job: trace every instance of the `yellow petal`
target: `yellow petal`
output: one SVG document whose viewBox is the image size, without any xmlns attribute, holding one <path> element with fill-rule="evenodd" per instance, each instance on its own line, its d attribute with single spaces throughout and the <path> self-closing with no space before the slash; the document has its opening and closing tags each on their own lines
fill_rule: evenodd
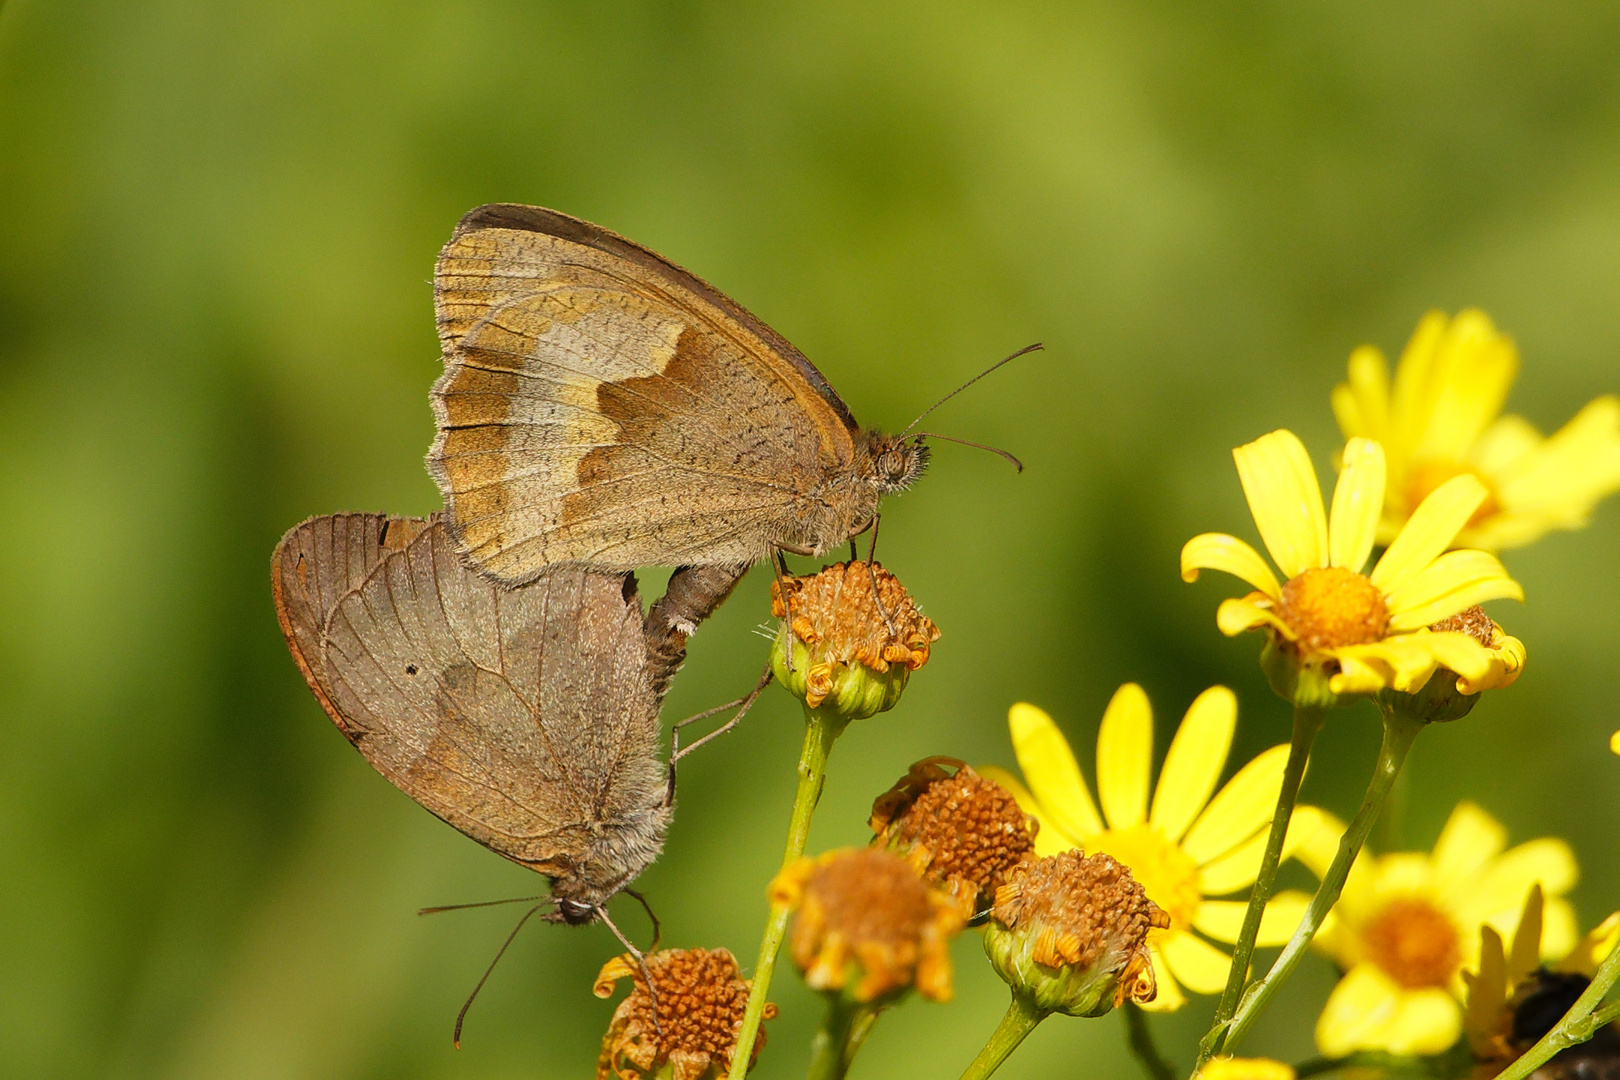
<svg viewBox="0 0 1620 1080">
<path fill-rule="evenodd" d="M 1544 961 L 1551 961 L 1567 955 L 1577 944 L 1577 925 L 1572 905 L 1564 898 L 1552 898 L 1545 901 L 1541 945 L 1541 956 Z"/>
<path fill-rule="evenodd" d="M 1541 962 L 1544 899 L 1540 884 L 1532 885 L 1525 900 L 1507 957 L 1507 976 L 1511 982 L 1516 983 L 1538 967 Z"/>
<path fill-rule="evenodd" d="M 1518 371 L 1518 354 L 1511 340 L 1498 332 L 1484 313 L 1474 308 L 1457 313 L 1438 345 L 1429 392 L 1427 423 L 1420 442 L 1413 449 L 1419 460 L 1464 461 L 1471 447 L 1499 413 Z"/>
<path fill-rule="evenodd" d="M 1171 973 L 1157 942 L 1149 945 L 1150 958 L 1152 963 L 1157 989 L 1154 1000 L 1141 1006 L 1145 1011 L 1160 1012 L 1171 1012 L 1181 1008 L 1187 1000 Z"/>
<path fill-rule="evenodd" d="M 1464 1028 L 1468 1035 L 1470 1046 L 1477 1056 L 1484 1057 L 1489 1047 L 1496 1021 L 1506 1004 L 1507 984 L 1506 965 L 1502 940 L 1495 930 L 1487 926 L 1481 930 L 1481 952 L 1477 974 L 1464 973 L 1464 981 L 1468 988 L 1464 1017 Z"/>
<path fill-rule="evenodd" d="M 1309 894 L 1296 890 L 1287 890 L 1274 895 L 1268 903 L 1262 918 L 1256 943 L 1260 947 L 1278 946 L 1287 941 L 1301 922 L 1310 900 Z M 1205 900 L 1200 905 L 1193 924 L 1199 931 L 1218 941 L 1236 943 L 1248 904 L 1238 901 Z"/>
<path fill-rule="evenodd" d="M 1383 435 L 1389 420 L 1389 384 L 1387 363 L 1382 353 L 1372 346 L 1363 345 L 1352 351 L 1348 364 L 1348 382 L 1335 387 L 1332 397 L 1333 410 L 1346 439 L 1358 436 L 1377 439 Z"/>
<path fill-rule="evenodd" d="M 1306 569 L 1326 566 L 1327 526 L 1318 479 L 1304 446 L 1292 432 L 1279 429 L 1233 451 L 1244 491 L 1258 530 L 1274 561 L 1289 579 Z"/>
<path fill-rule="evenodd" d="M 1455 1044 L 1461 1032 L 1461 1009 L 1455 998 L 1445 990 L 1433 987 L 1406 991 L 1401 995 L 1399 1011 L 1386 1032 L 1382 1048 L 1394 1054 L 1406 1056 L 1439 1054 Z"/>
<path fill-rule="evenodd" d="M 1559 431 L 1503 470 L 1498 480 L 1498 494 L 1504 509 L 1515 512 L 1533 512 L 1543 517 L 1551 527 L 1579 527 L 1597 500 L 1620 489 L 1620 398 L 1608 396 L 1593 400 Z"/>
<path fill-rule="evenodd" d="M 1268 823 L 1272 815 L 1281 784 L 1289 746 L 1281 744 L 1262 753 L 1242 768 L 1216 795 L 1204 812 L 1188 831 L 1181 845 L 1184 851 L 1201 866 L 1230 851 Z"/>
<path fill-rule="evenodd" d="M 1269 830 L 1263 829 L 1235 848 L 1199 868 L 1200 891 L 1207 896 L 1218 896 L 1250 886 L 1257 878 Z M 1297 854 L 1324 829 L 1323 819 L 1332 817 L 1312 806 L 1297 806 L 1285 835 L 1282 859 L 1287 859 Z M 1342 832 L 1342 823 L 1336 826 Z"/>
<path fill-rule="evenodd" d="M 1150 822 L 1169 842 L 1179 841 L 1215 789 L 1229 752 L 1235 726 L 1237 707 L 1235 695 L 1226 687 L 1216 686 L 1205 690 L 1189 707 L 1167 753 L 1153 799 Z"/>
<path fill-rule="evenodd" d="M 1340 841 L 1346 828 L 1345 823 L 1330 812 L 1313 807 L 1299 807 L 1295 813 L 1295 819 L 1299 819 L 1301 810 L 1315 810 L 1315 826 L 1310 833 L 1302 835 L 1295 856 L 1320 879 L 1325 876 L 1337 852 Z"/>
<path fill-rule="evenodd" d="M 1598 966 L 1609 954 L 1620 940 L 1620 912 L 1614 912 L 1581 940 L 1556 966 L 1558 971 L 1579 973 L 1591 978 Z"/>
<path fill-rule="evenodd" d="M 1401 452 L 1407 458 L 1427 427 L 1429 415 L 1436 356 L 1449 321 L 1443 312 L 1431 310 L 1422 317 L 1397 362 L 1391 397 L 1391 412 L 1400 428 Z"/>
<path fill-rule="evenodd" d="M 1451 894 L 1450 902 L 1465 922 L 1511 921 L 1531 885 L 1539 882 L 1548 898 L 1560 896 L 1571 889 L 1578 878 L 1578 868 L 1573 851 L 1566 842 L 1557 838 L 1545 837 L 1515 846 L 1492 862 L 1468 889 L 1458 888 Z"/>
<path fill-rule="evenodd" d="M 1383 1045 L 1400 1008 L 1400 988 L 1370 963 L 1355 965 L 1334 988 L 1318 1019 L 1315 1032 L 1317 1047 L 1324 1056 L 1332 1058 L 1343 1057 L 1359 1049 L 1376 1048 Z"/>
<path fill-rule="evenodd" d="M 1110 701 L 1101 722 L 1097 743 L 1097 775 L 1098 791 L 1105 819 L 1112 829 L 1125 829 L 1141 823 L 1146 815 L 1152 759 L 1152 715 L 1149 700 L 1139 684 L 1128 683 L 1121 686 Z"/>
<path fill-rule="evenodd" d="M 1290 627 L 1270 611 L 1271 601 L 1260 593 L 1251 593 L 1248 597 L 1227 599 L 1222 602 L 1217 611 L 1217 626 L 1225 636 L 1234 636 L 1247 630 L 1270 627 L 1283 634 L 1286 639 L 1294 640 L 1296 636 Z"/>
<path fill-rule="evenodd" d="M 1422 628 L 1474 605 L 1501 598 L 1523 599 L 1523 590 L 1494 556 L 1478 550 L 1458 550 L 1445 553 L 1387 597 L 1390 614 L 1389 629 L 1399 634 Z"/>
<path fill-rule="evenodd" d="M 1078 839 L 1066 836 L 1056 822 L 1050 818 L 1027 788 L 1007 771 L 995 766 L 981 766 L 976 769 L 980 776 L 999 784 L 1012 794 L 1023 812 L 1035 818 L 1039 826 L 1034 841 L 1034 849 L 1037 857 L 1045 857 L 1083 846 Z"/>
<path fill-rule="evenodd" d="M 1225 986 L 1231 958 L 1188 931 L 1171 931 L 1159 944 L 1168 965 L 1177 979 L 1192 992 L 1207 995 L 1221 993 Z"/>
<path fill-rule="evenodd" d="M 1510 415 L 1501 417 L 1486 430 L 1475 443 L 1469 454 L 1468 462 L 1479 475 L 1489 477 L 1499 490 L 1502 482 L 1525 458 L 1544 442 L 1544 436 L 1532 425 L 1522 417 Z"/>
<path fill-rule="evenodd" d="M 1181 576 L 1187 583 L 1197 580 L 1200 569 L 1218 570 L 1234 575 L 1274 599 L 1280 598 L 1280 587 L 1275 577 L 1260 555 L 1248 543 L 1227 534 L 1207 533 L 1192 538 L 1184 546 L 1181 553 Z"/>
<path fill-rule="evenodd" d="M 1465 800 L 1457 805 L 1444 826 L 1431 854 L 1436 876 L 1442 882 L 1468 882 L 1506 847 L 1506 828 L 1476 804 Z"/>
<path fill-rule="evenodd" d="M 1487 496 L 1486 488 L 1469 473 L 1452 478 L 1434 490 L 1413 513 L 1401 531 L 1380 559 L 1370 575 L 1371 582 L 1387 595 L 1394 593 L 1424 569 L 1449 547 L 1456 536 Z"/>
<path fill-rule="evenodd" d="M 1373 547 L 1384 502 L 1386 467 L 1383 446 L 1367 439 L 1351 438 L 1345 448 L 1343 468 L 1335 487 L 1329 524 L 1329 553 L 1331 565 L 1361 572 Z"/>
<path fill-rule="evenodd" d="M 1068 836 L 1083 841 L 1103 831 L 1102 824 L 1069 745 L 1049 716 L 1043 711 L 1029 703 L 1017 703 L 1009 711 L 1009 728 L 1015 752 L 1026 781 L 1046 815 Z"/>
<path fill-rule="evenodd" d="M 1386 591 L 1386 601 L 1392 615 L 1432 602 L 1483 581 L 1497 579 L 1511 580 L 1502 564 L 1494 555 L 1478 550 L 1462 549 L 1448 551 L 1434 559 L 1427 567 L 1409 578 L 1400 588 Z"/>
</svg>

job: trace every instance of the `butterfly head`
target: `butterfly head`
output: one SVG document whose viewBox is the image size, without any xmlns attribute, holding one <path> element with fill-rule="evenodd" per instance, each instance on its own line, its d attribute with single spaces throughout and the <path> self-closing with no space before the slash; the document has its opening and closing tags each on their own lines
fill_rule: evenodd
<svg viewBox="0 0 1620 1080">
<path fill-rule="evenodd" d="M 921 436 L 899 437 L 868 432 L 868 445 L 872 464 L 870 482 L 884 494 L 907 490 L 926 469 L 929 459 L 929 449 Z"/>
<path fill-rule="evenodd" d="M 544 917 L 549 921 L 559 922 L 571 925 L 582 925 L 594 921 L 598 914 L 598 907 L 572 898 L 557 899 L 555 910 Z"/>
</svg>

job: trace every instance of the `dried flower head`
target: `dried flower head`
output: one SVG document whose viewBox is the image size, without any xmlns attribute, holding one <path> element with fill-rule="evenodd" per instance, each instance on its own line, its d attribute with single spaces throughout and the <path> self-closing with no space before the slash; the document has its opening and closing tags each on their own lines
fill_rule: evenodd
<svg viewBox="0 0 1620 1080">
<path fill-rule="evenodd" d="M 627 954 L 615 958 L 602 967 L 592 991 L 599 997 L 610 997 L 618 980 L 629 976 L 633 981 L 632 991 L 617 1007 L 604 1040 L 597 1067 L 596 1080 L 640 1080 L 658 1075 L 680 1080 L 714 1080 L 727 1074 L 751 986 L 740 975 L 735 959 L 727 949 L 662 950 L 645 957 L 656 992 L 656 1005 L 640 966 Z M 765 1041 L 762 1030 L 754 1045 L 750 1062 L 752 1068 Z M 775 1004 L 765 1005 L 764 1019 L 776 1016 Z"/>
<path fill-rule="evenodd" d="M 907 774 L 875 801 L 869 824 L 876 834 L 872 844 L 905 857 L 924 879 L 942 886 L 971 913 L 990 901 L 1011 870 L 1033 851 L 1038 822 L 1024 812 L 1011 792 L 955 758 L 931 757 L 913 764 Z"/>
<path fill-rule="evenodd" d="M 829 566 L 813 576 L 781 579 L 772 585 L 772 612 L 784 621 L 785 633 L 778 634 L 771 658 L 778 679 L 812 708 L 827 706 L 849 719 L 866 718 L 895 705 L 911 672 L 924 665 L 940 633 L 931 620 L 923 616 L 897 578 L 878 564 L 853 561 Z M 786 650 L 792 648 L 792 671 L 788 670 Z"/>
<path fill-rule="evenodd" d="M 913 985 L 925 996 L 937 1001 L 949 1001 L 952 991 L 948 941 L 966 922 L 958 905 L 944 892 L 928 887 L 905 860 L 887 852 L 869 848 L 836 850 L 814 858 L 803 858 L 784 869 L 770 885 L 771 902 L 796 910 L 790 941 L 793 960 L 812 989 L 844 994 L 861 1004 L 896 997 Z"/>
<path fill-rule="evenodd" d="M 986 928 L 985 947 L 993 966 L 1017 994 L 1025 995 L 1040 1011 L 1097 1017 L 1127 1000 L 1140 1004 L 1152 1001 L 1157 991 L 1146 940 L 1149 929 L 1169 927 L 1169 916 L 1150 900 L 1126 868 L 1104 853 L 1087 857 L 1075 849 L 1044 858 L 1024 861 L 998 890 L 990 924 Z"/>
<path fill-rule="evenodd" d="M 1377 692 L 1377 700 L 1396 711 L 1431 722 L 1446 722 L 1462 718 L 1470 712 L 1484 690 L 1511 685 L 1518 677 L 1526 662 L 1526 651 L 1522 642 L 1506 633 L 1476 604 L 1431 625 L 1412 636 L 1419 639 L 1439 635 L 1462 635 L 1483 647 L 1483 665 L 1471 677 L 1442 666 L 1434 670 L 1424 685 L 1408 693 L 1388 687 Z"/>
</svg>

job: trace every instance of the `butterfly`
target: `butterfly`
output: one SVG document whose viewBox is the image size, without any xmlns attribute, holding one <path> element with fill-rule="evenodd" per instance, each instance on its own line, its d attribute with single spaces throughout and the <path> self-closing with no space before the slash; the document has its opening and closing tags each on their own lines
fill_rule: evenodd
<svg viewBox="0 0 1620 1080">
<path fill-rule="evenodd" d="M 445 367 L 431 394 L 437 429 L 427 465 L 446 501 L 446 523 L 460 553 L 482 573 L 505 584 L 527 582 L 559 563 L 625 571 L 647 565 L 729 567 L 737 573 L 779 551 L 819 556 L 875 525 L 882 496 L 910 488 L 928 465 L 930 433 L 890 435 L 861 427 L 821 373 L 790 343 L 717 289 L 647 249 L 599 226 L 544 208 L 495 203 L 467 213 L 440 254 L 435 273 L 436 314 Z"/>
<path fill-rule="evenodd" d="M 670 818 L 675 776 L 658 758 L 659 708 L 664 690 L 684 655 L 684 637 L 671 625 L 700 621 L 707 612 L 687 606 L 680 575 L 644 619 L 634 576 L 565 566 L 517 588 L 501 588 L 462 565 L 442 521 L 350 513 L 313 518 L 288 531 L 272 558 L 272 589 L 277 615 L 292 656 L 321 705 L 347 738 L 381 774 L 432 813 L 494 852 L 549 877 L 555 909 L 545 918 L 574 924 L 607 919 L 604 904 L 659 856 Z"/>
</svg>

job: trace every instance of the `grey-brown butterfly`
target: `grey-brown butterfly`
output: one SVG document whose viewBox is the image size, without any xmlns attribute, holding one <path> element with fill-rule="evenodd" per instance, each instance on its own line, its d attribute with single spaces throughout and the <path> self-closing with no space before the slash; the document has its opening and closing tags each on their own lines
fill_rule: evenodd
<svg viewBox="0 0 1620 1080">
<path fill-rule="evenodd" d="M 784 338 L 706 282 L 641 246 L 596 225 L 544 208 L 499 204 L 476 208 L 462 219 L 438 260 L 435 281 L 437 319 L 446 368 L 432 395 L 438 430 L 427 464 L 446 500 L 447 520 L 459 549 L 478 570 L 505 584 L 528 581 L 558 563 L 621 571 L 651 565 L 730 567 L 737 572 L 779 550 L 820 556 L 874 525 L 882 495 L 910 487 L 927 465 L 926 434 L 892 436 L 861 428 L 822 374 Z"/>
<path fill-rule="evenodd" d="M 275 607 L 292 656 L 329 717 L 377 770 L 428 810 L 484 846 L 551 879 L 554 921 L 580 923 L 606 917 L 604 904 L 658 857 L 672 811 L 673 773 L 658 760 L 659 704 L 686 643 L 674 624 L 695 625 L 713 608 L 692 607 L 686 580 L 678 575 L 644 620 L 633 575 L 563 567 L 519 588 L 501 588 L 463 566 L 441 522 L 370 514 L 339 514 L 311 519 L 289 531 L 276 550 L 271 568 Z"/>
</svg>

